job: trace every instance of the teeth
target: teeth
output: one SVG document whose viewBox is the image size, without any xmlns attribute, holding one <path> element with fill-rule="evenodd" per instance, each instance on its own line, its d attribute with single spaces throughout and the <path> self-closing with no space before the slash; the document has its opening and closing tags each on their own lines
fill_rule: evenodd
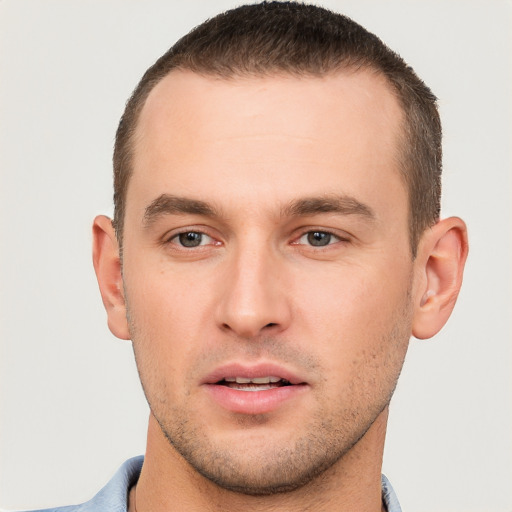
<svg viewBox="0 0 512 512">
<path fill-rule="evenodd" d="M 267 384 L 270 382 L 270 378 L 268 377 L 261 377 L 259 378 L 254 378 L 252 379 L 252 383 L 257 384 Z"/>
<path fill-rule="evenodd" d="M 248 383 L 261 384 L 276 383 L 282 380 L 281 378 L 273 376 L 264 376 L 266 377 L 251 378 L 253 379 L 241 377 L 226 377 L 223 379 L 227 382 L 235 382 L 239 384 L 250 384 Z"/>
<path fill-rule="evenodd" d="M 276 383 L 281 381 L 281 378 L 273 376 L 268 376 L 266 377 L 254 378 L 253 377 L 252 382 L 256 384 L 261 384 Z"/>
</svg>

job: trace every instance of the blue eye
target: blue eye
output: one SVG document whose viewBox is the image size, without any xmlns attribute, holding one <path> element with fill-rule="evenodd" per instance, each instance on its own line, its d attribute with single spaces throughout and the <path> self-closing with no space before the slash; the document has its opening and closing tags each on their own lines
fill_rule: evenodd
<svg viewBox="0 0 512 512">
<path fill-rule="evenodd" d="M 212 238 L 204 233 L 192 231 L 181 233 L 175 236 L 171 239 L 171 243 L 174 243 L 183 247 L 190 248 L 198 247 L 204 245 L 212 243 Z"/>
<path fill-rule="evenodd" d="M 330 245 L 333 243 L 340 241 L 340 239 L 336 236 L 331 233 L 323 231 L 310 231 L 301 236 L 298 243 L 309 245 L 315 247 L 322 247 Z"/>
</svg>

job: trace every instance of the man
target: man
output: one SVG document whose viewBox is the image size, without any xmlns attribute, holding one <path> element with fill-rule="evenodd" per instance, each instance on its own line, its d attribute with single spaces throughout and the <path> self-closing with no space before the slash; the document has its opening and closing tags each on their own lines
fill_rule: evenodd
<svg viewBox="0 0 512 512">
<path fill-rule="evenodd" d="M 240 7 L 206 22 L 181 40 L 147 71 L 128 103 L 117 133 L 114 160 L 114 220 L 99 216 L 94 221 L 94 264 L 111 331 L 119 338 L 132 340 L 139 374 L 151 410 L 145 459 L 130 460 L 92 501 L 76 509 L 148 511 L 181 510 L 396 511 L 401 509 L 388 481 L 380 474 L 389 403 L 402 366 L 410 337 L 429 338 L 440 330 L 450 315 L 460 287 L 467 250 L 466 228 L 459 218 L 440 219 L 441 130 L 434 96 L 408 66 L 377 38 L 347 18 L 319 8 L 292 3 L 272 3 Z"/>
</svg>

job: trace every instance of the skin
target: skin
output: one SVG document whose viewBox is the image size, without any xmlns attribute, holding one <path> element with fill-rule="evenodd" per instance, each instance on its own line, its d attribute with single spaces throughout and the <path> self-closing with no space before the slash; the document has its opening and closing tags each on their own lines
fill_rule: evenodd
<svg viewBox="0 0 512 512">
<path fill-rule="evenodd" d="M 140 377 L 151 408 L 146 459 L 136 491 L 137 510 L 337 510 L 380 511 L 380 474 L 389 401 L 401 370 L 411 334 L 424 339 L 435 334 L 448 319 L 460 286 L 467 247 L 465 224 L 458 218 L 445 219 L 424 233 L 413 261 L 408 236 L 407 192 L 398 170 L 398 143 L 403 113 L 383 78 L 367 71 L 338 73 L 321 78 L 277 76 L 223 80 L 175 70 L 151 91 L 137 127 L 134 169 L 127 194 L 122 273 L 117 243 L 108 218 L 99 216 L 94 223 L 94 261 L 111 331 L 120 338 L 132 340 Z M 204 378 L 227 363 L 250 365 L 271 363 L 292 373 L 305 385 L 272 411 L 255 414 L 228 410 L 213 399 Z M 202 244 L 184 248 L 179 233 L 195 232 Z M 318 211 L 318 199 L 329 203 L 328 211 Z M 313 231 L 328 244 L 314 246 Z M 190 200 L 201 201 L 201 208 L 190 209 Z"/>
</svg>

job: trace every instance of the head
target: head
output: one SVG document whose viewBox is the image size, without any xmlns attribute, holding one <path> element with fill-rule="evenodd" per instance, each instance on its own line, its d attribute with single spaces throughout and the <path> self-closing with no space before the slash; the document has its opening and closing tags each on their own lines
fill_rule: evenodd
<svg viewBox="0 0 512 512">
<path fill-rule="evenodd" d="M 174 69 L 188 70 L 201 75 L 229 79 L 240 77 L 260 77 L 281 74 L 298 77 L 323 77 L 342 71 L 367 69 L 384 77 L 403 110 L 399 147 L 399 170 L 408 190 L 409 212 L 409 229 L 412 255 L 415 255 L 418 241 L 423 231 L 439 219 L 440 207 L 442 159 L 441 125 L 434 95 L 403 59 L 389 48 L 377 37 L 347 17 L 319 7 L 291 2 L 272 2 L 245 6 L 228 11 L 209 20 L 194 29 L 175 44 L 147 70 L 128 102 L 117 131 L 114 155 L 114 225 L 120 245 L 122 246 L 126 194 L 133 169 L 133 155 L 137 123 L 147 97 L 155 86 Z"/>
<path fill-rule="evenodd" d="M 348 19 L 315 7 L 273 3 L 242 7 L 205 23 L 180 41 L 146 73 L 127 106 L 117 136 L 115 155 L 116 236 L 109 219 L 99 216 L 94 225 L 94 261 L 111 331 L 120 338 L 132 339 L 140 377 L 151 409 L 150 445 L 170 461 L 184 460 L 197 472 L 224 489 L 250 494 L 271 494 L 299 489 L 322 475 L 348 473 L 350 467 L 379 469 L 388 407 L 412 334 L 424 339 L 435 334 L 448 319 L 459 289 L 466 252 L 465 228 L 460 219 L 439 220 L 440 129 L 433 95 L 403 62 L 372 35 Z"/>
</svg>

